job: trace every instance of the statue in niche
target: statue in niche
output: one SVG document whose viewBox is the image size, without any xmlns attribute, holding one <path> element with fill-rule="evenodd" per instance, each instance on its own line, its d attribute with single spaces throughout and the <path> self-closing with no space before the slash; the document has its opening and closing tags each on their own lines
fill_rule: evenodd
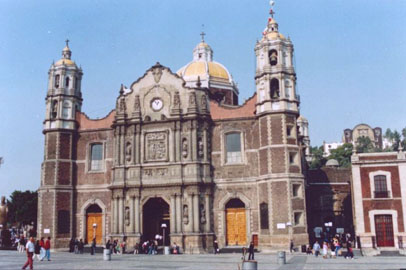
<svg viewBox="0 0 406 270">
<path fill-rule="evenodd" d="M 187 158 L 188 154 L 188 143 L 186 138 L 183 138 L 182 143 L 182 154 L 183 158 Z"/>
<path fill-rule="evenodd" d="M 194 107 L 196 104 L 196 95 L 193 91 L 190 95 L 189 100 L 189 105 L 190 107 Z"/>
<path fill-rule="evenodd" d="M 130 142 L 127 142 L 125 151 L 126 161 L 129 162 L 131 161 L 132 151 L 132 146 Z"/>
<path fill-rule="evenodd" d="M 162 75 L 162 70 L 161 66 L 158 61 L 157 64 L 153 67 L 155 67 L 152 72 L 152 73 L 154 77 L 154 81 L 157 83 L 159 83 L 160 80 Z"/>
<path fill-rule="evenodd" d="M 184 224 L 188 224 L 189 222 L 188 206 L 188 205 L 185 204 L 183 207 L 183 222 Z"/>
<path fill-rule="evenodd" d="M 200 220 L 201 224 L 205 224 L 206 222 L 206 212 L 204 204 L 201 204 L 200 207 Z"/>
<path fill-rule="evenodd" d="M 130 224 L 130 211 L 129 207 L 126 207 L 125 210 L 125 222 L 126 226 L 129 226 Z"/>
<path fill-rule="evenodd" d="M 198 153 L 199 157 L 202 157 L 200 158 L 204 157 L 204 145 L 203 140 L 200 136 L 198 139 Z"/>
<path fill-rule="evenodd" d="M 207 100 L 206 95 L 202 95 L 201 100 L 201 106 L 203 110 L 207 110 Z"/>
<path fill-rule="evenodd" d="M 6 229 L 7 223 L 8 207 L 6 203 L 5 196 L 3 196 L 1 197 L 0 210 L 0 225 L 2 225 L 2 228 L 0 229 Z"/>
<path fill-rule="evenodd" d="M 140 111 L 140 102 L 139 95 L 136 95 L 134 101 L 134 111 Z"/>
<path fill-rule="evenodd" d="M 176 107 L 180 106 L 181 102 L 180 101 L 180 96 L 178 91 L 176 91 L 174 97 L 174 106 Z"/>
</svg>

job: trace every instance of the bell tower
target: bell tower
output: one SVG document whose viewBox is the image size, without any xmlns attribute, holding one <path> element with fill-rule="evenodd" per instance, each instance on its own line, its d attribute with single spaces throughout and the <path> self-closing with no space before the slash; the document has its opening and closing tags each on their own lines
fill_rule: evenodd
<svg viewBox="0 0 406 270">
<path fill-rule="evenodd" d="M 306 217 L 304 185 L 304 178 L 301 165 L 302 155 L 297 119 L 299 115 L 299 99 L 296 93 L 296 75 L 293 64 L 293 45 L 290 39 L 279 32 L 279 26 L 274 17 L 274 12 L 271 8 L 266 28 L 263 32 L 261 40 L 257 42 L 255 47 L 256 59 L 256 112 L 259 123 L 260 136 L 259 141 L 260 147 L 259 154 L 260 176 L 267 184 L 269 189 L 268 200 L 263 202 L 274 207 L 272 211 L 268 212 L 272 225 L 269 231 L 269 235 L 261 235 L 259 238 L 262 246 L 268 246 L 274 248 L 279 245 L 287 247 L 292 240 L 295 244 L 305 244 L 308 240 L 306 229 Z M 285 206 L 280 209 L 280 205 Z M 270 241 L 266 239 L 275 239 Z"/>
<path fill-rule="evenodd" d="M 76 112 L 81 110 L 82 101 L 81 88 L 82 69 L 77 67 L 74 61 L 71 60 L 71 51 L 68 44 L 68 39 L 65 47 L 62 51 L 62 58 L 50 66 L 46 99 L 46 112 L 43 131 L 45 138 L 44 160 L 42 164 L 41 173 L 41 185 L 38 191 L 38 237 L 51 237 L 52 246 L 66 246 L 74 235 L 75 229 L 73 225 L 75 218 L 73 213 L 74 181 L 74 174 L 76 167 L 75 161 L 76 157 L 75 153 L 77 137 L 77 123 L 75 119 Z"/>
<path fill-rule="evenodd" d="M 83 75 L 82 69 L 77 67 L 74 61 L 71 60 L 72 53 L 68 44 L 70 40 L 66 40 L 66 45 L 62 52 L 62 58 L 55 63 L 52 64 L 49 70 L 48 89 L 46 99 L 46 114 L 44 124 L 44 130 L 57 129 L 75 129 L 75 115 L 76 111 L 80 111 L 82 103 L 81 84 L 82 75 Z"/>
<path fill-rule="evenodd" d="M 256 80 L 257 102 L 256 110 L 258 114 L 273 112 L 287 112 L 298 113 L 299 107 L 299 99 L 296 93 L 296 75 L 293 64 L 293 45 L 290 39 L 279 33 L 278 24 L 274 18 L 274 11 L 271 9 L 267 25 L 263 33 L 262 39 L 258 41 L 255 47 L 256 59 Z"/>
</svg>

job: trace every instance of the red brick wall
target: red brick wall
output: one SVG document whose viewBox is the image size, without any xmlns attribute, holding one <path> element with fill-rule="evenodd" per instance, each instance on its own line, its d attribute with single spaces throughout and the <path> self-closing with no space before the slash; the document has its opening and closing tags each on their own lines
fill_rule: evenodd
<svg viewBox="0 0 406 270">
<path fill-rule="evenodd" d="M 59 136 L 59 158 L 62 159 L 71 159 L 71 136 L 73 135 L 65 133 L 61 133 Z"/>
<path fill-rule="evenodd" d="M 260 168 L 260 174 L 263 175 L 267 174 L 268 172 L 268 149 L 263 149 L 259 150 Z"/>
<path fill-rule="evenodd" d="M 71 162 L 58 162 L 58 184 L 61 185 L 68 185 L 72 183 L 70 183 L 71 175 Z"/>
<path fill-rule="evenodd" d="M 272 173 L 282 173 L 286 171 L 285 164 L 285 152 L 284 148 L 271 148 L 271 152 L 272 166 Z"/>
<path fill-rule="evenodd" d="M 47 139 L 47 150 L 46 148 L 47 154 L 47 159 L 55 159 L 56 157 L 56 152 L 57 138 L 57 134 L 55 133 L 47 133 L 46 137 Z"/>
<path fill-rule="evenodd" d="M 268 145 L 268 130 L 267 117 L 264 117 L 260 119 L 260 126 L 261 130 L 260 134 L 261 140 L 260 138 L 261 144 L 261 146 L 265 146 Z"/>
<path fill-rule="evenodd" d="M 274 144 L 283 144 L 283 132 L 282 117 L 278 115 L 279 116 L 271 116 L 271 143 Z"/>
</svg>

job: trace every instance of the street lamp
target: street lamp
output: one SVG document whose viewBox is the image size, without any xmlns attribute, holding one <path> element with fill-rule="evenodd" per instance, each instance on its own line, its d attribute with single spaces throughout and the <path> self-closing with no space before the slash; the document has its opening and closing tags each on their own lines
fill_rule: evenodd
<svg viewBox="0 0 406 270">
<path fill-rule="evenodd" d="M 163 246 L 165 246 L 165 230 L 167 227 L 167 226 L 164 222 L 161 226 L 161 227 L 163 230 Z"/>
</svg>

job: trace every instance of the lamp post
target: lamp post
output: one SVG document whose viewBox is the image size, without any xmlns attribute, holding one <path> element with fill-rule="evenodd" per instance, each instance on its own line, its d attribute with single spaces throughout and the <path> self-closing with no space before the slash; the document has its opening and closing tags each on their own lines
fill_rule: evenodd
<svg viewBox="0 0 406 270">
<path fill-rule="evenodd" d="M 165 230 L 167 227 L 168 226 L 164 223 L 162 223 L 161 227 L 163 230 L 163 246 L 165 246 Z"/>
</svg>

